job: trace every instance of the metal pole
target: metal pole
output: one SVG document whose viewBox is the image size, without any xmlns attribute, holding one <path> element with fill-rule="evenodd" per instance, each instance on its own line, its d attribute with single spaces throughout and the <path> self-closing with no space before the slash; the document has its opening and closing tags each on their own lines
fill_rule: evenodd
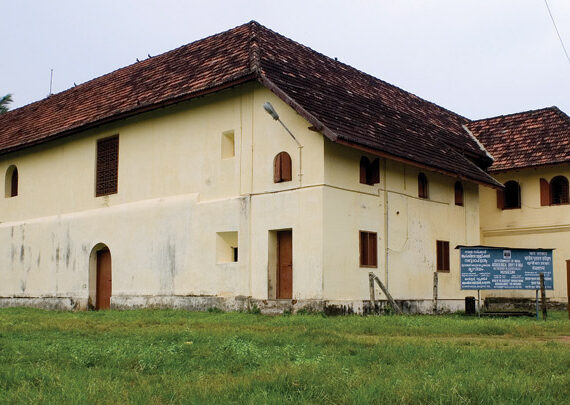
<svg viewBox="0 0 570 405">
<path fill-rule="evenodd" d="M 536 318 L 538 321 L 539 317 L 539 302 L 538 293 L 539 289 L 535 290 L 536 294 Z"/>
</svg>

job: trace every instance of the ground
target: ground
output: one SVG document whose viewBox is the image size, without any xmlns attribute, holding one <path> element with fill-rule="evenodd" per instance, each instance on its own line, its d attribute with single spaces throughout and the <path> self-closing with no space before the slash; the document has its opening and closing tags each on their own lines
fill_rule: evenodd
<svg viewBox="0 0 570 405">
<path fill-rule="evenodd" d="M 336 403 L 521 403 L 562 404 L 570 397 L 570 322 L 565 312 L 551 313 L 547 321 L 531 319 L 481 319 L 459 315 L 437 316 L 360 316 L 326 317 L 321 314 L 270 316 L 248 313 L 192 312 L 169 310 L 78 312 L 52 312 L 22 308 L 0 310 L 0 403 Z"/>
</svg>

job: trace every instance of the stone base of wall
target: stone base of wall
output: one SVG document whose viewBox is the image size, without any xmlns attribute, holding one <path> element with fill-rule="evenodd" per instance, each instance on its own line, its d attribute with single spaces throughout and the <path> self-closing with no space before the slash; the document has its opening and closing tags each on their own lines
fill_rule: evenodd
<svg viewBox="0 0 570 405">
<path fill-rule="evenodd" d="M 75 310 L 87 310 L 87 298 L 63 297 L 0 297 L 0 308 L 17 307 L 29 307 L 50 310 L 72 311 Z"/>
<path fill-rule="evenodd" d="M 483 310 L 490 311 L 516 311 L 518 310 L 535 311 L 536 307 L 536 300 L 534 299 L 523 298 L 495 297 L 488 297 L 484 299 Z M 551 310 L 567 310 L 567 302 L 553 301 L 547 298 L 547 308 Z M 540 296 L 539 298 L 539 306 L 541 305 Z"/>
<path fill-rule="evenodd" d="M 111 308 L 117 310 L 123 310 L 149 308 L 162 308 L 181 309 L 191 311 L 205 311 L 210 310 L 256 312 L 271 315 L 287 313 L 323 313 L 332 316 L 358 314 L 368 315 L 377 314 L 391 314 L 395 312 L 388 301 L 378 300 L 373 304 L 368 300 L 271 300 L 255 299 L 244 296 L 227 297 L 209 296 L 112 296 L 111 301 Z M 13 307 L 31 307 L 52 310 L 88 310 L 88 298 L 76 297 L 0 297 L 0 308 Z M 435 308 L 433 300 L 395 300 L 405 314 L 441 314 L 465 311 L 465 302 L 462 298 L 455 300 L 439 300 Z M 534 300 L 499 298 L 486 298 L 482 306 L 483 311 L 534 310 L 535 306 Z M 566 303 L 556 302 L 549 302 L 548 309 L 566 310 Z"/>
</svg>

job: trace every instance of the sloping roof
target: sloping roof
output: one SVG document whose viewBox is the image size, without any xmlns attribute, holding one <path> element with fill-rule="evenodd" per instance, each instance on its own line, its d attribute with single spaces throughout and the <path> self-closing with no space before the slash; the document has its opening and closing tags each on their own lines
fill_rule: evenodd
<svg viewBox="0 0 570 405">
<path fill-rule="evenodd" d="M 255 79 L 274 92 L 332 141 L 367 149 L 380 154 L 488 185 L 501 186 L 473 162 L 485 167 L 490 163 L 484 151 L 461 126 L 470 121 L 465 118 L 342 63 L 327 57 L 253 22 L 235 28 L 131 65 L 0 116 L 0 154 L 31 146 L 122 118 L 186 100 Z"/>
<path fill-rule="evenodd" d="M 495 160 L 489 170 L 493 172 L 570 162 L 570 117 L 555 107 L 541 109 L 474 121 L 470 122 L 467 126 L 493 156 Z"/>
</svg>

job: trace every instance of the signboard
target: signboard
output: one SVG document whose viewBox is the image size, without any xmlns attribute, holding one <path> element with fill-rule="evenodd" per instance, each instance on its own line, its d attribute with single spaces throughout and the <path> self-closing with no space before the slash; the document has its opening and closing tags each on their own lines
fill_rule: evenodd
<svg viewBox="0 0 570 405">
<path fill-rule="evenodd" d="M 553 290 L 553 272 L 552 249 L 540 249 L 536 250 L 526 249 L 479 247 L 468 247 L 460 246 L 461 290 L 494 290 L 509 289 L 535 290 L 540 289 L 540 272 L 544 274 L 545 289 Z"/>
</svg>

